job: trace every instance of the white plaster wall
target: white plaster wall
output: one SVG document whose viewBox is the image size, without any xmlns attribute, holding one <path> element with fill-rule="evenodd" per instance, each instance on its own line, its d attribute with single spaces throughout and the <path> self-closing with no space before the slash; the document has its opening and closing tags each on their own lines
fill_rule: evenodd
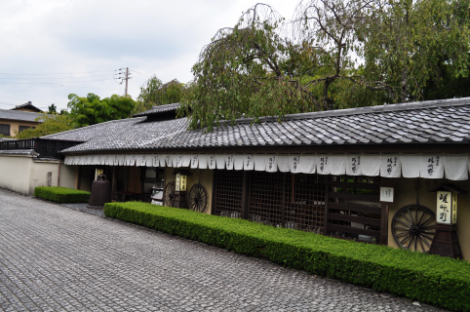
<svg viewBox="0 0 470 312">
<path fill-rule="evenodd" d="M 75 188 L 76 186 L 77 166 L 68 165 L 64 165 L 62 162 L 61 166 L 60 175 L 60 185 L 58 186 L 70 188 Z"/>
<path fill-rule="evenodd" d="M 31 173 L 30 186 L 29 194 L 33 194 L 35 187 L 42 186 L 57 186 L 58 178 L 58 160 L 50 161 L 34 160 L 31 169 Z M 48 172 L 52 173 L 51 179 L 50 181 L 50 185 L 48 185 Z"/>
<path fill-rule="evenodd" d="M 30 185 L 31 167 L 33 163 L 33 160 L 31 156 L 15 155 L 10 156 L 4 155 L 0 155 L 0 187 L 24 194 L 30 194 Z"/>
</svg>

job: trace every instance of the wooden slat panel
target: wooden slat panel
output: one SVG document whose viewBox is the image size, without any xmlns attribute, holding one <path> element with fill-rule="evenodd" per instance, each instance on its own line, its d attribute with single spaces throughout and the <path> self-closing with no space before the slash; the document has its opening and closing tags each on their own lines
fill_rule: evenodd
<svg viewBox="0 0 470 312">
<path fill-rule="evenodd" d="M 373 218 L 354 216 L 350 216 L 337 213 L 329 213 L 328 215 L 328 219 L 330 220 L 334 220 L 350 222 L 359 223 L 363 224 L 380 226 L 381 221 L 380 218 Z"/>
<path fill-rule="evenodd" d="M 380 185 L 379 184 L 365 183 L 356 183 L 340 182 L 336 182 L 336 181 L 330 183 L 330 187 L 339 187 L 346 188 L 363 189 L 378 190 L 380 189 Z"/>
<path fill-rule="evenodd" d="M 380 239 L 380 231 L 373 230 L 367 229 L 363 229 L 346 226 L 338 225 L 329 223 L 328 226 L 328 230 L 331 231 L 337 231 L 345 233 L 349 233 L 359 235 L 366 235 L 374 237 L 378 240 Z"/>
<path fill-rule="evenodd" d="M 367 214 L 381 214 L 381 208 L 369 207 L 361 205 L 347 204 L 343 204 L 333 203 L 329 202 L 328 205 L 329 210 L 341 210 L 352 211 L 361 212 Z"/>
<path fill-rule="evenodd" d="M 358 200 L 372 202 L 378 202 L 379 200 L 379 195 L 377 194 L 356 194 L 346 193 L 330 192 L 329 194 L 330 198 L 348 199 L 353 200 Z"/>
</svg>

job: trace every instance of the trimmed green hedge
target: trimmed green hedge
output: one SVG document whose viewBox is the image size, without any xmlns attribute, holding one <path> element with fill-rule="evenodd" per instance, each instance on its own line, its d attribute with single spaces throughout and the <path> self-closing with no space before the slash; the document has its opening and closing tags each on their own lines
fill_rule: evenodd
<svg viewBox="0 0 470 312">
<path fill-rule="evenodd" d="M 268 226 L 239 219 L 232 219 L 199 213 L 184 209 L 171 208 L 136 202 L 105 204 L 104 212 L 106 216 L 141 225 L 171 234 L 180 236 L 255 257 L 263 257 L 287 267 L 304 270 L 312 274 L 338 279 L 342 281 L 372 288 L 379 291 L 388 292 L 452 310 L 470 311 L 470 265 L 467 261 L 454 259 L 387 247 L 337 239 L 312 233 Z"/>
<path fill-rule="evenodd" d="M 89 203 L 90 192 L 73 189 L 69 188 L 61 187 L 36 187 L 34 192 L 34 196 L 40 198 L 60 203 Z"/>
</svg>

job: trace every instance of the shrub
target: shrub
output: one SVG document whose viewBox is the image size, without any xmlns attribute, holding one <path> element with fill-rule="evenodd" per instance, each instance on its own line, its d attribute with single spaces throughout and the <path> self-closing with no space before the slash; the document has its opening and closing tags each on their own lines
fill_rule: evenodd
<svg viewBox="0 0 470 312">
<path fill-rule="evenodd" d="M 379 291 L 389 292 L 423 302 L 453 310 L 470 311 L 470 263 L 465 261 L 376 245 L 337 239 L 312 233 L 268 226 L 239 219 L 233 219 L 203 214 L 184 209 L 163 207 L 137 202 L 105 204 L 104 212 L 106 216 L 141 225 L 171 234 L 177 235 L 251 256 L 266 258 L 276 263 L 292 268 L 305 270 L 312 274 L 338 279 L 342 281 L 372 288 Z"/>
<path fill-rule="evenodd" d="M 36 187 L 34 192 L 34 196 L 40 198 L 55 202 L 62 203 L 89 203 L 90 192 L 78 190 L 62 187 Z"/>
</svg>

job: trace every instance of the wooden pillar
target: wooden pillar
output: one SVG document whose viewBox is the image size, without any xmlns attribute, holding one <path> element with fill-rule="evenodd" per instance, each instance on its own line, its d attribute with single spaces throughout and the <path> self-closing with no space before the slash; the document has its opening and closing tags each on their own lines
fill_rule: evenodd
<svg viewBox="0 0 470 312">
<path fill-rule="evenodd" d="M 111 194 L 112 192 L 111 197 L 112 199 L 115 198 L 116 186 L 116 166 L 113 165 L 112 176 L 112 185 Z"/>
<path fill-rule="evenodd" d="M 324 207 L 325 205 L 324 212 L 324 228 L 323 226 L 324 231 L 323 234 L 326 235 L 328 234 L 327 230 L 328 220 L 328 214 L 329 208 L 328 210 L 329 200 L 329 191 L 330 179 L 333 177 L 328 175 L 329 176 L 325 176 L 325 202 Z"/>
<path fill-rule="evenodd" d="M 81 184 L 81 166 L 79 165 L 78 164 L 77 169 L 76 178 L 75 189 L 80 190 Z"/>
<path fill-rule="evenodd" d="M 249 200 L 248 177 L 248 172 L 244 170 L 243 173 L 242 189 L 241 210 L 241 217 L 244 219 L 249 219 Z"/>
<path fill-rule="evenodd" d="M 379 243 L 383 245 L 388 245 L 388 235 L 389 229 L 388 225 L 389 213 L 389 205 L 387 204 L 382 203 L 381 206 L 381 213 L 380 234 L 380 241 Z"/>
</svg>

